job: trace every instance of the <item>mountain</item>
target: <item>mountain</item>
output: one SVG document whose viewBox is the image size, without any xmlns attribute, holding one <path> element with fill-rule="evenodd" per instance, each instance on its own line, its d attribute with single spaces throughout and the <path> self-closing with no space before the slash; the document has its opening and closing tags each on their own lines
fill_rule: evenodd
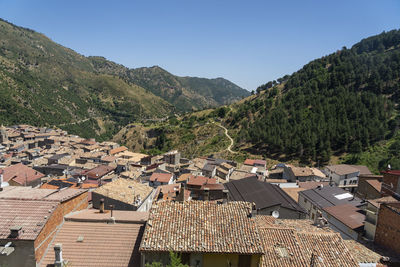
<svg viewBox="0 0 400 267">
<path fill-rule="evenodd" d="M 223 78 L 209 79 L 193 77 L 178 77 L 157 66 L 132 69 L 127 68 L 121 65 L 114 64 L 101 57 L 89 57 L 99 73 L 117 75 L 128 82 L 136 84 L 146 89 L 167 101 L 175 107 L 177 111 L 183 112 L 202 109 L 209 107 L 215 107 L 221 105 L 230 104 L 234 102 L 250 95 L 250 92 L 242 88 Z"/>
<path fill-rule="evenodd" d="M 358 162 L 352 155 L 359 155 L 380 144 L 397 136 L 397 132 L 400 119 L 398 110 L 400 98 L 400 30 L 395 30 L 362 40 L 349 49 L 345 47 L 331 54 L 312 61 L 296 72 L 260 86 L 255 94 L 236 103 L 205 112 L 198 112 L 186 115 L 177 119 L 171 119 L 168 125 L 161 125 L 159 129 L 166 133 L 162 144 L 173 147 L 181 147 L 189 149 L 185 157 L 202 150 L 203 143 L 197 141 L 197 138 L 207 139 L 217 136 L 214 130 L 209 136 L 205 130 L 198 135 L 199 129 L 209 126 L 212 121 L 218 121 L 227 128 L 230 135 L 234 140 L 233 150 L 240 152 L 234 155 L 224 152 L 227 157 L 244 157 L 250 154 L 280 161 L 295 160 L 305 164 L 325 164 L 332 159 L 346 155 L 350 156 L 349 161 Z M 392 144 L 396 147 L 400 143 L 394 140 L 389 142 L 388 147 Z M 156 149 L 162 149 L 166 146 L 157 144 Z M 383 156 L 381 164 L 384 164 L 385 157 Z M 224 138 L 223 131 L 218 134 Z"/>
<path fill-rule="evenodd" d="M 137 121 L 157 120 L 180 111 L 186 111 L 207 106 L 216 106 L 225 101 L 230 102 L 247 95 L 240 88 L 225 80 L 218 79 L 214 80 L 200 79 L 202 82 L 195 82 L 198 78 L 179 78 L 161 69 L 157 72 L 162 74 L 154 74 L 154 68 L 129 69 L 100 57 L 85 57 L 67 48 L 55 43 L 45 36 L 32 30 L 16 26 L 0 19 L 0 123 L 7 125 L 21 123 L 40 125 L 58 126 L 71 132 L 87 137 L 97 137 L 101 139 L 108 139 L 119 129 L 130 122 Z M 163 93 L 156 94 L 158 89 L 156 81 L 160 75 L 160 86 Z"/>
<path fill-rule="evenodd" d="M 351 49 L 343 48 L 334 53 L 311 62 L 298 71 L 290 75 L 262 86 L 258 89 L 259 95 L 237 106 L 225 121 L 232 128 L 237 129 L 236 142 L 237 146 L 250 143 L 252 146 L 246 150 L 253 152 L 264 154 L 274 158 L 297 158 L 305 162 L 314 162 L 327 163 L 333 154 L 340 155 L 344 153 L 359 153 L 378 142 L 390 138 L 395 134 L 400 120 L 398 114 L 398 106 L 400 94 L 400 30 L 395 30 L 365 39 L 354 45 Z"/>
</svg>

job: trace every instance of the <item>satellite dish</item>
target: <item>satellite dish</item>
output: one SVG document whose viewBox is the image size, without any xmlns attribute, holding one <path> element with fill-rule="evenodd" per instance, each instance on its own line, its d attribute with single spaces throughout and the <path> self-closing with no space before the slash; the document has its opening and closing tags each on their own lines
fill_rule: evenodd
<svg viewBox="0 0 400 267">
<path fill-rule="evenodd" d="M 277 219 L 278 217 L 279 219 L 279 211 L 275 210 L 272 212 L 272 216 Z"/>
<path fill-rule="evenodd" d="M 85 181 L 86 179 L 86 177 L 82 176 L 81 179 L 81 181 Z"/>
</svg>

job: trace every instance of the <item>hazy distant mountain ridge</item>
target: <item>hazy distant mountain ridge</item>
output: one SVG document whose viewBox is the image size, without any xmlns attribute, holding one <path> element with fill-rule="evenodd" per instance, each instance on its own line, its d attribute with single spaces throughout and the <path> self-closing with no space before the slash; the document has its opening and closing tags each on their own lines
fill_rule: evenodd
<svg viewBox="0 0 400 267">
<path fill-rule="evenodd" d="M 181 111 L 188 111 L 202 109 L 208 107 L 215 107 L 220 105 L 229 104 L 241 99 L 250 95 L 248 91 L 223 78 L 210 79 L 194 77 L 179 77 L 170 73 L 158 66 L 130 69 L 118 64 L 108 61 L 104 58 L 100 57 L 89 57 L 96 69 L 100 73 L 105 73 L 119 76 L 127 81 L 138 85 L 148 90 L 154 94 L 164 99 L 175 106 L 176 110 Z"/>
</svg>

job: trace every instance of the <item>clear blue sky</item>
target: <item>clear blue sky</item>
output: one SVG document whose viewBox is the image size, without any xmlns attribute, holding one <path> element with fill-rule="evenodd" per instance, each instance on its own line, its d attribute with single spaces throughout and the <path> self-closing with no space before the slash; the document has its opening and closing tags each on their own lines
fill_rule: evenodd
<svg viewBox="0 0 400 267">
<path fill-rule="evenodd" d="M 98 55 L 132 68 L 158 65 L 179 76 L 224 77 L 247 89 L 251 90 L 264 83 L 295 71 L 311 60 L 331 53 L 344 46 L 349 47 L 363 38 L 400 27 L 400 1 L 339 0 L 331 1 L 282 1 L 190 0 L 144 0 L 140 1 L 42 0 L 0 0 L 0 17 L 20 26 L 31 28 L 46 35 L 56 42 L 85 55 Z"/>
</svg>

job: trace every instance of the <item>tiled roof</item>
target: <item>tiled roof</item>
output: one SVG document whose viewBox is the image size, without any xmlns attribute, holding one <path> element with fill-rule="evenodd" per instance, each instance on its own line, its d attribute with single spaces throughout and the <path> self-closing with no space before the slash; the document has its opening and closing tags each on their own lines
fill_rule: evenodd
<svg viewBox="0 0 400 267">
<path fill-rule="evenodd" d="M 128 149 L 127 147 L 123 146 L 119 147 L 118 147 L 110 150 L 109 154 L 111 155 L 115 155 L 116 154 L 124 151 Z"/>
<path fill-rule="evenodd" d="M 20 164 L 13 165 L 3 169 L 3 177 L 5 182 L 10 182 L 8 181 L 12 180 L 22 185 L 23 185 L 27 182 L 28 183 L 36 180 L 44 176 L 45 175 L 31 168 L 26 166 L 21 163 L 18 163 Z"/>
<path fill-rule="evenodd" d="M 372 175 L 372 173 L 367 166 L 361 165 L 349 165 L 359 170 L 360 174 L 358 175 Z"/>
<path fill-rule="evenodd" d="M 306 261 L 303 255 L 303 251 L 299 245 L 295 234 L 295 230 L 291 229 L 275 228 L 261 228 L 260 233 L 261 237 L 265 254 L 262 256 L 261 263 L 262 267 L 276 266 L 299 267 L 304 267 L 308 266 Z"/>
<path fill-rule="evenodd" d="M 86 175 L 91 179 L 98 179 L 107 174 L 115 169 L 115 168 L 109 166 L 103 165 L 99 165 L 94 168 L 84 173 L 84 175 Z"/>
<path fill-rule="evenodd" d="M 326 166 L 326 168 L 335 173 L 339 175 L 344 175 L 358 172 L 360 171 L 356 168 L 350 165 L 342 164 L 338 164 L 340 165 L 334 165 Z"/>
<path fill-rule="evenodd" d="M 38 235 L 53 212 L 58 204 L 58 203 L 54 201 L 30 200 L 0 199 L 0 239 L 7 239 L 10 234 L 10 227 L 17 226 L 22 226 L 18 239 L 23 240 L 35 240 Z"/>
<path fill-rule="evenodd" d="M 87 191 L 86 190 L 80 189 L 73 189 L 67 188 L 62 190 L 52 189 L 43 189 L 27 187 L 15 186 L 6 187 L 4 191 L 0 192 L 0 199 L 15 199 L 38 200 L 52 200 L 56 201 L 61 202 L 71 199 Z"/>
<path fill-rule="evenodd" d="M 287 187 L 289 188 L 282 188 L 282 190 L 290 196 L 294 201 L 298 202 L 298 194 L 300 191 L 304 191 L 306 189 L 302 188 L 293 188 Z"/>
<path fill-rule="evenodd" d="M 140 266 L 140 256 L 138 249 L 137 240 L 140 240 L 144 228 L 143 224 L 139 224 L 121 223 L 111 224 L 95 222 L 78 222 L 66 221 L 55 238 L 49 246 L 40 266 L 53 266 L 54 262 L 54 252 L 53 248 L 55 244 L 60 243 L 62 244 L 63 259 L 68 261 L 68 266 L 81 267 L 93 266 L 112 267 Z M 82 242 L 77 241 L 79 237 L 83 238 Z"/>
<path fill-rule="evenodd" d="M 89 222 L 95 222 L 93 221 L 102 222 L 110 222 L 111 212 L 106 209 L 104 213 L 100 213 L 99 210 L 91 208 L 92 209 L 86 209 L 70 213 L 64 217 L 66 221 Z M 117 210 L 113 210 L 113 216 L 116 222 L 127 223 L 143 223 L 148 220 L 149 212 L 127 211 Z"/>
<path fill-rule="evenodd" d="M 173 175 L 169 173 L 153 173 L 150 178 L 150 181 L 155 182 L 155 181 L 164 183 L 168 183 L 172 177 Z"/>
<path fill-rule="evenodd" d="M 373 180 L 366 180 L 366 182 L 374 188 L 377 192 L 381 192 L 382 182 L 381 182 L 377 180 L 371 179 Z"/>
<path fill-rule="evenodd" d="M 340 267 L 355 267 L 359 266 L 358 264 L 352 256 L 351 253 L 345 244 L 339 233 L 321 233 L 323 232 L 316 233 L 298 232 L 297 235 L 299 241 L 302 248 L 302 253 L 303 253 L 307 263 L 311 262 L 312 253 L 314 256 L 315 266 L 332 267 L 342 266 Z"/>
<path fill-rule="evenodd" d="M 397 200 L 391 196 L 386 196 L 381 198 L 368 200 L 368 202 L 369 202 L 376 207 L 379 207 L 381 203 L 384 203 L 397 202 Z"/>
<path fill-rule="evenodd" d="M 192 176 L 188 179 L 187 184 L 190 185 L 195 185 L 199 186 L 207 184 L 214 184 L 216 183 L 216 179 L 214 178 L 209 178 L 202 176 Z"/>
<path fill-rule="evenodd" d="M 134 203 L 134 198 L 139 195 L 142 201 L 152 192 L 153 188 L 145 184 L 142 184 L 138 182 L 131 180 L 121 178 L 116 180 L 115 180 L 104 185 L 96 189 L 94 192 L 104 196 L 124 202 L 130 204 Z"/>
<path fill-rule="evenodd" d="M 256 227 L 256 223 L 249 217 L 251 210 L 251 204 L 244 202 L 230 202 L 226 204 L 219 204 L 212 202 L 205 201 L 173 202 L 162 201 L 154 204 L 150 212 L 149 220 L 147 224 L 140 248 L 141 251 L 173 251 L 178 252 L 221 253 L 261 254 L 262 250 L 259 233 Z"/>
<path fill-rule="evenodd" d="M 359 266 L 353 257 L 354 252 L 349 250 L 345 245 L 343 240 L 338 233 L 334 232 L 327 227 L 321 228 L 314 226 L 312 220 L 278 219 L 274 219 L 272 216 L 256 215 L 255 220 L 259 229 L 263 244 L 265 255 L 262 255 L 261 266 L 293 266 L 306 267 L 310 266 L 313 257 L 314 266 L 334 267 L 339 266 Z"/>
<path fill-rule="evenodd" d="M 253 166 L 254 165 L 254 161 L 256 160 L 250 159 L 246 159 L 243 164 Z"/>
<path fill-rule="evenodd" d="M 379 262 L 382 255 L 379 254 L 368 248 L 364 245 L 354 240 L 350 239 L 348 240 L 344 240 L 345 244 L 347 247 L 351 252 L 356 261 L 360 263 L 377 263 Z"/>
</svg>

